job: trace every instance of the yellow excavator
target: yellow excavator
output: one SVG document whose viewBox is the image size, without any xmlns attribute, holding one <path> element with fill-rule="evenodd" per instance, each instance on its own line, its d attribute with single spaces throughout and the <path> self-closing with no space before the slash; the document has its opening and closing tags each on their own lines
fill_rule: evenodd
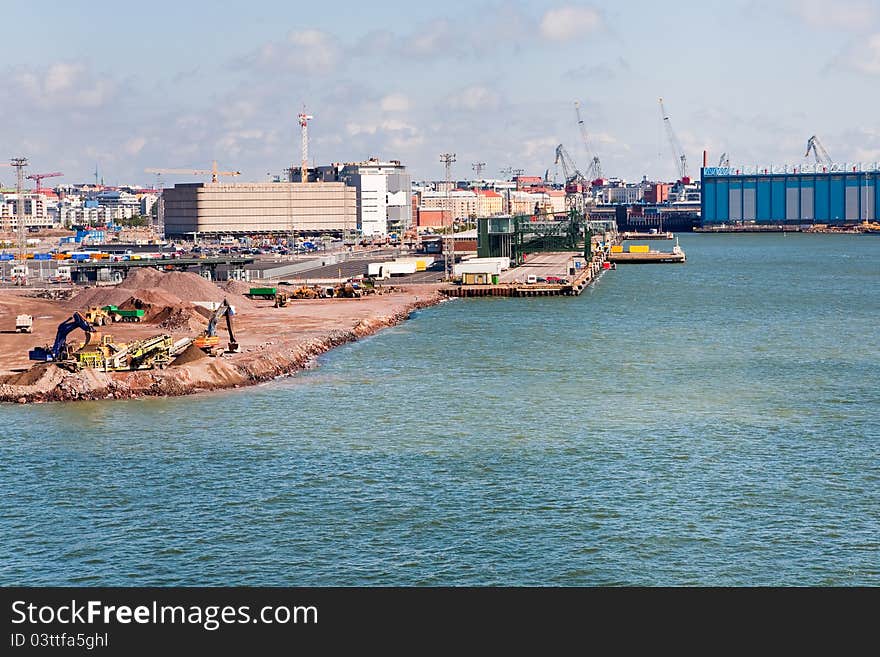
<svg viewBox="0 0 880 657">
<path fill-rule="evenodd" d="M 232 321 L 232 317 L 235 313 L 234 309 L 225 298 L 209 319 L 208 325 L 205 331 L 193 341 L 195 345 L 210 355 L 217 355 L 223 351 L 219 348 L 220 339 L 217 333 L 217 324 L 221 317 L 225 316 L 227 329 L 229 335 L 228 352 L 232 353 L 236 353 L 240 351 L 240 346 L 235 339 Z"/>
</svg>

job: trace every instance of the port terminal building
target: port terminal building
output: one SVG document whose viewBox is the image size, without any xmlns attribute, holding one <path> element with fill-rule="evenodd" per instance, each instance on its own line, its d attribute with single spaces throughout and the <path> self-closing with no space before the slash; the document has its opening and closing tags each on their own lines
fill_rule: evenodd
<svg viewBox="0 0 880 657">
<path fill-rule="evenodd" d="M 744 223 L 805 225 L 820 224 L 850 224 L 875 221 L 880 214 L 880 163 L 864 164 L 807 165 L 802 167 L 704 167 L 701 171 L 701 217 L 703 226 Z"/>
<path fill-rule="evenodd" d="M 212 235 L 304 232 L 308 234 L 334 233 L 343 234 L 358 229 L 357 190 L 343 182 L 279 183 L 199 183 L 179 184 L 163 191 L 160 208 L 161 218 L 166 236 L 184 236 L 190 234 Z"/>
</svg>

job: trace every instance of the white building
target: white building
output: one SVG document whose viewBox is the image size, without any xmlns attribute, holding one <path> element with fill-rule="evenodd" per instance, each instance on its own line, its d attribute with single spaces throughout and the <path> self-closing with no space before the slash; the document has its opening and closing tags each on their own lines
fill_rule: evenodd
<svg viewBox="0 0 880 657">
<path fill-rule="evenodd" d="M 397 160 L 382 162 L 374 157 L 364 162 L 343 164 L 339 172 L 339 180 L 357 189 L 357 204 L 358 226 L 364 236 L 386 235 L 390 232 L 402 232 L 412 227 L 411 179 L 404 166 Z"/>
<path fill-rule="evenodd" d="M 49 211 L 50 202 L 45 194 L 26 192 L 20 196 L 14 193 L 0 195 L 0 227 L 5 230 L 18 230 L 19 211 L 23 209 L 24 219 L 25 228 L 53 228 L 54 218 Z"/>
</svg>

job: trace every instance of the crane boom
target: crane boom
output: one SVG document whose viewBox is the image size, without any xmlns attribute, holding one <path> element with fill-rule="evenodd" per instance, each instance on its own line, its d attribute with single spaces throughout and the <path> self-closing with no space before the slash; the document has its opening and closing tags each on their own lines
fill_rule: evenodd
<svg viewBox="0 0 880 657">
<path fill-rule="evenodd" d="M 217 161 L 215 160 L 210 170 L 202 169 L 181 169 L 151 168 L 145 169 L 145 173 L 160 174 L 202 175 L 211 175 L 211 183 L 217 183 L 219 176 L 236 176 L 241 175 L 241 171 L 219 171 L 217 165 Z"/>
<path fill-rule="evenodd" d="M 817 164 L 831 165 L 833 161 L 829 154 L 817 136 L 813 135 L 808 139 L 805 158 L 809 157 L 811 150 L 813 153 Z"/>
<path fill-rule="evenodd" d="M 575 100 L 575 109 L 582 140 L 590 163 L 587 172 L 587 176 L 592 180 L 603 178 L 601 164 L 598 155 L 591 155 L 591 150 L 589 144 L 588 134 L 580 110 L 580 102 Z"/>
<path fill-rule="evenodd" d="M 52 172 L 50 173 L 37 173 L 28 175 L 26 178 L 35 181 L 35 191 L 39 191 L 41 188 L 41 183 L 43 179 L 62 176 L 65 175 L 61 172 Z"/>
<path fill-rule="evenodd" d="M 668 139 L 673 152 L 674 164 L 675 168 L 678 173 L 681 181 L 688 177 L 686 156 L 680 143 L 673 129 L 661 97 L 659 100 L 661 118 L 666 130 Z"/>
</svg>

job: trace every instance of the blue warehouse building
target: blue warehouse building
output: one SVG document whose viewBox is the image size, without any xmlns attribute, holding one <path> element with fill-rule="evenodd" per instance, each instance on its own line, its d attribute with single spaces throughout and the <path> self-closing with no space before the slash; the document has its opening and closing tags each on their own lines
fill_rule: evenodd
<svg viewBox="0 0 880 657">
<path fill-rule="evenodd" d="M 761 169 L 754 168 L 706 167 L 702 169 L 702 222 L 704 226 L 745 223 L 806 225 L 811 224 L 841 224 L 875 220 L 880 214 L 880 166 L 875 165 L 834 165 L 827 167 L 820 165 L 790 168 L 784 167 Z"/>
</svg>

